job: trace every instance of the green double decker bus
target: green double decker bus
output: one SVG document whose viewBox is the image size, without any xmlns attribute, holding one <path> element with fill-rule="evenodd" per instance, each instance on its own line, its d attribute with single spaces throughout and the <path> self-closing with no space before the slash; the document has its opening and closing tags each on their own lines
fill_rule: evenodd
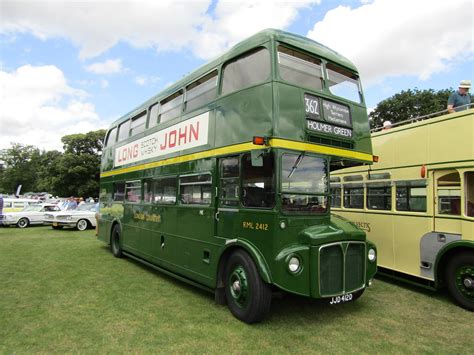
<svg viewBox="0 0 474 355">
<path fill-rule="evenodd" d="M 373 160 L 367 112 L 356 67 L 341 55 L 309 39 L 277 30 L 265 30 L 236 45 L 225 54 L 198 69 L 113 123 L 106 134 L 101 170 L 99 239 L 110 245 L 113 256 L 126 256 L 179 279 L 214 293 L 216 302 L 227 305 L 234 316 L 247 323 L 259 322 L 269 310 L 273 291 L 277 290 L 320 299 L 336 304 L 358 299 L 376 272 L 376 248 L 355 225 L 330 213 L 329 175 L 331 170 L 354 165 L 371 164 Z"/>
</svg>

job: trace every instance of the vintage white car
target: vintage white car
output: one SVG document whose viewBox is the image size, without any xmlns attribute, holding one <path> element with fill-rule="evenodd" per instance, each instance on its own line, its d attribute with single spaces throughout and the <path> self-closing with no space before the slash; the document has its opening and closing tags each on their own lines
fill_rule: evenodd
<svg viewBox="0 0 474 355">
<path fill-rule="evenodd" d="M 30 225 L 39 224 L 43 225 L 43 217 L 45 212 L 60 211 L 60 208 L 54 204 L 33 204 L 26 207 L 21 211 L 17 212 L 6 212 L 2 213 L 1 220 L 2 224 L 6 226 L 15 225 L 20 228 L 24 228 Z"/>
<path fill-rule="evenodd" d="M 45 213 L 43 219 L 44 224 L 48 225 L 52 225 L 52 229 L 61 229 L 64 227 L 69 227 L 76 228 L 81 231 L 85 230 L 88 228 L 92 228 L 96 226 L 96 220 L 95 216 L 96 210 L 96 204 L 92 203 L 85 203 L 78 206 L 76 209 L 57 212 Z"/>
</svg>

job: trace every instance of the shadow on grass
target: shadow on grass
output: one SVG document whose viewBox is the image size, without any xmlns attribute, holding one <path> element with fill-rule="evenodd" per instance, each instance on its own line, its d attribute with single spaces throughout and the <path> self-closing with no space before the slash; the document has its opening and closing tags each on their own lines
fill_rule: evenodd
<svg viewBox="0 0 474 355">
<path fill-rule="evenodd" d="M 446 303 L 453 303 L 453 302 L 446 288 L 442 288 L 437 290 L 428 288 L 422 285 L 418 285 L 413 282 L 396 279 L 386 275 L 378 274 L 376 276 L 376 280 L 379 280 L 391 285 L 402 288 L 408 291 L 423 295 L 431 299 L 436 299 Z"/>
</svg>

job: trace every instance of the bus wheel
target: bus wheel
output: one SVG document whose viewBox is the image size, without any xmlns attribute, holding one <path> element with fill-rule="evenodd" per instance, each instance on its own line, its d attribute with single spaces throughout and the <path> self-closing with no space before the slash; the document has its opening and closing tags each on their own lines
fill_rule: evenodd
<svg viewBox="0 0 474 355">
<path fill-rule="evenodd" d="M 17 226 L 20 228 L 26 228 L 29 224 L 29 220 L 26 218 L 22 218 L 17 222 Z"/>
<path fill-rule="evenodd" d="M 86 220 L 82 219 L 81 219 L 77 222 L 76 227 L 79 231 L 83 231 L 87 229 L 88 226 L 88 222 Z"/>
<path fill-rule="evenodd" d="M 459 305 L 467 310 L 474 311 L 474 253 L 463 253 L 455 256 L 449 261 L 446 271 L 446 280 L 449 292 L 456 302 Z"/>
<path fill-rule="evenodd" d="M 237 318 L 249 324 L 261 321 L 269 311 L 271 302 L 271 287 L 261 279 L 255 264 L 250 256 L 244 250 L 238 250 L 231 255 L 228 261 L 226 269 L 226 279 L 225 294 L 228 306 L 232 314 Z"/>
<path fill-rule="evenodd" d="M 119 224 L 115 225 L 112 232 L 111 241 L 111 249 L 112 253 L 115 257 L 119 258 L 123 257 L 122 249 L 120 243 L 121 245 L 121 232 Z"/>
</svg>

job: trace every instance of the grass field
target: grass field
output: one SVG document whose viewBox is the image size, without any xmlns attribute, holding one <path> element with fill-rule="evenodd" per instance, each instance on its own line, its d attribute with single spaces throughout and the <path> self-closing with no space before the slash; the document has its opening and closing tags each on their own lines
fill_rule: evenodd
<svg viewBox="0 0 474 355">
<path fill-rule="evenodd" d="M 405 285 L 379 280 L 356 302 L 332 307 L 304 298 L 289 295 L 273 300 L 271 313 L 263 323 L 250 326 L 235 319 L 226 308 L 215 304 L 212 295 L 172 279 L 128 259 L 115 259 L 104 244 L 94 238 L 94 231 L 53 230 L 49 227 L 33 227 L 22 230 L 17 228 L 0 228 L 0 353 L 23 352 L 127 352 L 142 353 L 146 352 L 277 353 L 421 353 L 472 353 L 473 325 L 473 314 L 454 305 L 444 293 L 436 293 Z"/>
</svg>

